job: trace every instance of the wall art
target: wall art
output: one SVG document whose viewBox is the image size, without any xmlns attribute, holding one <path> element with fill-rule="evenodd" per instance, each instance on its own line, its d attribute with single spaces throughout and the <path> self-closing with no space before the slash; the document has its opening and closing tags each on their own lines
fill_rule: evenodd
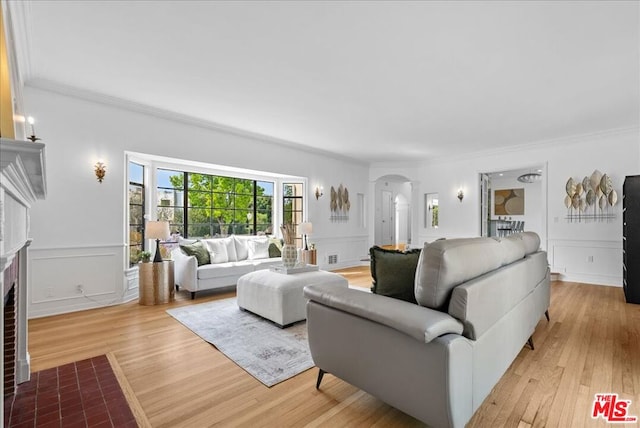
<svg viewBox="0 0 640 428">
<path fill-rule="evenodd" d="M 564 204 L 567 209 L 567 219 L 569 222 L 596 221 L 609 221 L 615 218 L 615 213 L 613 210 L 617 203 L 618 197 L 611 178 L 606 174 L 601 173 L 599 170 L 595 170 L 590 176 L 585 176 L 582 180 L 571 177 L 568 179 L 565 185 L 566 196 L 564 198 Z"/>
<path fill-rule="evenodd" d="M 345 222 L 349 220 L 349 212 L 351 205 L 349 198 L 349 192 L 347 188 L 340 183 L 337 190 L 332 185 L 330 191 L 330 208 L 331 214 L 329 219 L 333 222 Z"/>
<path fill-rule="evenodd" d="M 525 205 L 525 188 L 519 188 L 517 189 L 510 189 L 494 190 L 494 213 L 496 216 L 501 215 L 524 215 Z"/>
</svg>

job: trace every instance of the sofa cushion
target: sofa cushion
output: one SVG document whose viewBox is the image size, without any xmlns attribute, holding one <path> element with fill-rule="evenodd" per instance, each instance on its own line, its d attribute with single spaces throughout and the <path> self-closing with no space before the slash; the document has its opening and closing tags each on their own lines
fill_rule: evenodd
<svg viewBox="0 0 640 428">
<path fill-rule="evenodd" d="M 464 282 L 500 267 L 505 259 L 504 251 L 499 242 L 491 238 L 467 238 L 465 239 L 451 239 L 433 242 L 425 245 L 420 255 L 415 277 L 415 297 L 418 304 L 434 309 L 446 311 L 453 288 Z"/>
<path fill-rule="evenodd" d="M 211 263 L 216 264 L 229 262 L 229 258 L 227 250 L 227 245 L 223 239 L 206 239 L 205 243 L 210 254 Z"/>
<path fill-rule="evenodd" d="M 211 263 L 209 251 L 206 247 L 200 240 L 191 244 L 181 244 L 180 249 L 185 253 L 190 256 L 195 256 L 197 261 L 198 266 L 205 265 Z"/>
<path fill-rule="evenodd" d="M 246 243 L 248 251 L 248 260 L 254 260 L 258 259 L 269 258 L 269 242 L 267 238 L 257 238 L 247 241 Z"/>
<path fill-rule="evenodd" d="M 416 303 L 414 291 L 414 280 L 421 249 L 416 249 L 405 252 L 394 250 L 388 250 L 375 246 L 370 248 L 371 264 L 371 273 L 373 280 L 373 285 L 371 289 L 373 293 L 395 298 L 414 303 Z"/>
<path fill-rule="evenodd" d="M 513 234 L 509 236 L 504 238 L 492 238 L 499 242 L 502 253 L 502 258 L 501 265 L 503 266 L 511 263 L 517 260 L 524 258 L 525 254 L 525 244 L 522 238 L 519 234 Z"/>
<path fill-rule="evenodd" d="M 213 264 L 205 265 L 197 269 L 197 276 L 199 280 L 225 277 L 232 276 L 236 276 L 238 277 L 255 270 L 254 266 L 246 261 L 242 262 L 232 262 Z"/>
<path fill-rule="evenodd" d="M 514 235 L 521 237 L 525 247 L 525 255 L 532 254 L 540 250 L 540 239 L 539 235 L 533 232 L 522 232 Z"/>
</svg>

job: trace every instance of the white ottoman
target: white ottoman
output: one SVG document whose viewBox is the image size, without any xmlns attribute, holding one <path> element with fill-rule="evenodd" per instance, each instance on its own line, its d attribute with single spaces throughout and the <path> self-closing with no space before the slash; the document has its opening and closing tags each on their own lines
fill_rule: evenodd
<svg viewBox="0 0 640 428">
<path fill-rule="evenodd" d="M 268 269 L 264 269 L 245 274 L 237 280 L 237 302 L 239 307 L 268 319 L 283 327 L 302 320 L 306 320 L 306 300 L 303 295 L 303 290 L 306 285 L 317 284 L 334 284 L 339 287 L 348 287 L 348 282 L 345 278 L 338 274 L 321 270 L 317 271 L 289 274 L 274 272 Z"/>
</svg>

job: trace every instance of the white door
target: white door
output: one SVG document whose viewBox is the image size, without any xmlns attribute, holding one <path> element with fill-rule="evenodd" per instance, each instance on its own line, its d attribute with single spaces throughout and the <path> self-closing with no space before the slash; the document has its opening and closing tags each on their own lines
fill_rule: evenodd
<svg viewBox="0 0 640 428">
<path fill-rule="evenodd" d="M 410 207 L 406 198 L 400 193 L 395 199 L 395 234 L 396 240 L 395 244 L 407 244 L 409 237 L 410 213 Z"/>
<path fill-rule="evenodd" d="M 393 219 L 394 207 L 393 201 L 392 192 L 386 191 L 381 191 L 381 203 L 382 241 L 382 245 L 392 245 L 394 242 L 394 223 Z"/>
</svg>

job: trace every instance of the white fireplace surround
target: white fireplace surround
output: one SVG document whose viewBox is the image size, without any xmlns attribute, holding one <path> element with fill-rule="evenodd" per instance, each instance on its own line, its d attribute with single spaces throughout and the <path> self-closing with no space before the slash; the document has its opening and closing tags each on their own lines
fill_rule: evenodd
<svg viewBox="0 0 640 428">
<path fill-rule="evenodd" d="M 29 213 L 31 206 L 36 200 L 46 198 L 46 185 L 44 144 L 26 141 L 18 141 L 0 138 L 0 287 L 5 290 L 4 272 L 11 264 L 15 257 L 19 257 L 19 272 L 16 286 L 18 299 L 15 304 L 16 312 L 16 383 L 22 383 L 30 379 L 30 366 L 28 348 L 27 322 L 28 318 L 28 247 L 31 242 L 29 235 L 30 224 Z"/>
</svg>

